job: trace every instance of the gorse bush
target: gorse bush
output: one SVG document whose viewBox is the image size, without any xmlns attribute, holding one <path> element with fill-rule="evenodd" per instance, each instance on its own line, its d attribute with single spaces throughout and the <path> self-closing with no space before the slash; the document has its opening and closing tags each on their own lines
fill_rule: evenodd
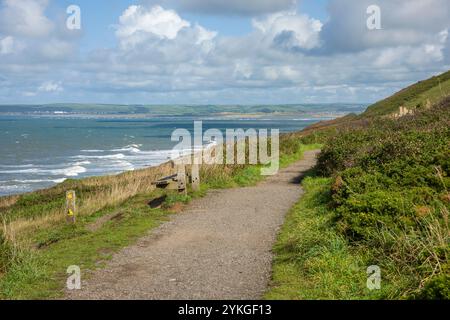
<svg viewBox="0 0 450 320">
<path fill-rule="evenodd" d="M 421 110 L 412 115 L 395 120 L 384 118 L 367 122 L 365 127 L 342 130 L 339 135 L 331 137 L 325 145 L 318 161 L 318 170 L 322 175 L 334 177 L 330 205 L 335 213 L 335 227 L 353 244 L 366 246 L 373 254 L 373 260 L 391 272 L 403 272 L 410 280 L 403 290 L 401 295 L 419 298 L 450 298 L 448 289 L 450 285 L 448 274 L 449 248 L 449 237 L 448 214 L 450 206 L 450 99 L 447 99 L 430 110 Z"/>
</svg>

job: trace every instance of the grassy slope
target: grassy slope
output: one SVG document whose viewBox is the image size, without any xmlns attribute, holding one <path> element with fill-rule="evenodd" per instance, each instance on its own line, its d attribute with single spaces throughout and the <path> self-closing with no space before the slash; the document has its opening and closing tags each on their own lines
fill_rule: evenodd
<svg viewBox="0 0 450 320">
<path fill-rule="evenodd" d="M 164 175 L 165 170 L 150 169 L 128 173 L 113 177 L 100 177 L 68 182 L 51 189 L 3 200 L 0 204 L 0 215 L 9 218 L 9 226 L 27 226 L 15 234 L 12 240 L 7 229 L 0 233 L 0 299 L 44 299 L 60 297 L 64 292 L 64 284 L 67 277 L 66 270 L 70 265 L 79 265 L 85 277 L 86 271 L 100 267 L 118 250 L 133 243 L 136 239 L 168 219 L 173 212 L 171 208 L 179 208 L 179 204 L 189 202 L 192 198 L 204 195 L 207 189 L 214 188 L 235 187 L 255 184 L 263 178 L 260 174 L 260 166 L 212 166 L 202 168 L 201 172 L 203 184 L 200 192 L 190 192 L 188 196 L 180 196 L 175 193 L 149 189 L 147 184 L 157 176 Z M 82 211 L 75 226 L 66 225 L 62 213 L 64 193 L 68 189 L 76 189 Z M 283 167 L 301 158 L 304 151 L 321 147 L 317 145 L 303 145 L 288 138 L 282 138 L 280 166 Z M 149 200 L 154 199 L 164 194 L 168 196 L 163 205 L 163 209 L 151 209 L 148 205 Z M 109 214 L 115 216 L 95 231 L 91 226 Z M 111 184 L 118 184 L 117 191 L 111 191 Z M 129 195 L 117 199 L 115 193 Z M 129 191 L 129 187 L 137 185 L 143 186 Z M 2 235 L 8 234 L 8 241 L 1 239 Z M 56 213 L 58 219 L 47 220 Z M 105 197 L 108 201 L 99 201 Z"/>
<path fill-rule="evenodd" d="M 450 71 L 445 72 L 445 73 L 417 83 L 410 86 L 391 96 L 368 107 L 367 111 L 363 115 L 363 117 L 389 114 L 398 111 L 399 107 L 402 106 L 409 108 L 416 108 L 418 105 L 425 106 L 429 98 L 431 104 L 435 104 L 445 96 L 450 95 Z"/>
<path fill-rule="evenodd" d="M 328 209 L 330 178 L 308 177 L 302 183 L 305 193 L 301 200 L 292 208 L 281 231 L 274 249 L 276 256 L 274 263 L 272 287 L 265 295 L 266 299 L 308 300 L 325 299 L 367 299 L 376 298 L 377 292 L 369 291 L 366 287 L 366 270 L 367 260 L 363 253 L 351 248 L 343 237 L 339 235 L 330 227 L 334 215 Z"/>
<path fill-rule="evenodd" d="M 428 100 L 436 104 L 440 100 L 443 89 L 448 96 L 450 71 L 438 77 L 424 81 L 374 105 L 360 117 L 352 116 L 308 128 L 301 135 L 303 140 L 324 141 L 325 155 L 321 156 L 321 170 L 327 171 L 325 179 L 317 175 L 306 179 L 303 183 L 306 193 L 289 215 L 274 249 L 276 254 L 274 263 L 273 284 L 265 297 L 271 299 L 360 299 L 413 297 L 420 298 L 448 298 L 450 274 L 449 263 L 448 204 L 450 197 L 443 181 L 448 184 L 449 169 L 439 152 L 450 148 L 450 138 L 448 132 L 448 103 L 427 111 L 421 111 L 397 122 L 384 119 L 374 123 L 368 120 L 397 111 L 400 105 L 415 106 Z M 366 287 L 366 267 L 372 264 L 382 265 L 382 289 L 370 292 Z M 384 219 L 383 233 L 370 228 L 373 222 L 358 225 L 367 218 Z M 348 170 L 347 176 L 352 177 L 352 171 L 361 166 L 362 170 L 352 178 L 340 177 L 342 170 Z M 356 231 L 365 233 L 363 241 L 352 238 Z M 407 217 L 406 206 L 413 206 L 409 215 L 419 214 L 419 218 Z M 382 210 L 398 221 L 383 217 L 375 210 Z M 343 190 L 342 183 L 349 188 L 350 192 Z M 440 171 L 436 174 L 435 166 L 440 166 Z M 390 171 L 396 174 L 389 179 Z M 372 188 L 361 189 L 366 184 Z M 394 203 L 400 204 L 397 211 Z M 373 126 L 370 132 L 366 126 Z M 428 189 L 419 189 L 425 185 Z"/>
<path fill-rule="evenodd" d="M 432 105 L 437 103 L 450 94 L 450 71 L 423 81 L 421 81 L 406 88 L 383 100 L 369 106 L 365 112 L 359 115 L 354 114 L 350 114 L 344 117 L 329 121 L 323 121 L 313 125 L 303 130 L 300 135 L 316 136 L 319 141 L 323 141 L 329 136 L 335 134 L 344 129 L 360 126 L 364 126 L 367 122 L 382 116 L 391 115 L 398 112 L 401 106 L 405 107 L 411 110 L 417 110 L 425 108 L 429 101 Z"/>
<path fill-rule="evenodd" d="M 101 266 L 102 262 L 110 258 L 113 253 L 129 244 L 149 230 L 167 219 L 169 213 L 165 210 L 155 209 L 149 209 L 147 202 L 149 195 L 141 195 L 132 198 L 118 206 L 98 211 L 94 215 L 80 218 L 75 226 L 59 223 L 48 229 L 41 230 L 32 236 L 31 242 L 43 246 L 39 249 L 21 249 L 5 276 L 0 281 L 0 297 L 8 299 L 40 299 L 55 298 L 62 294 L 63 284 L 66 277 L 65 270 L 72 265 L 78 265 L 84 274 L 87 270 Z M 97 219 L 114 211 L 120 211 L 120 218 L 106 223 L 103 227 L 96 231 L 89 231 L 86 227 Z"/>
</svg>

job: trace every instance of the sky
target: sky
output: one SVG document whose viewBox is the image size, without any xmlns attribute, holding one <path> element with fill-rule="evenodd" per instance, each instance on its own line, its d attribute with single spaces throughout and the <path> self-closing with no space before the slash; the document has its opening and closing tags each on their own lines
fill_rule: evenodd
<svg viewBox="0 0 450 320">
<path fill-rule="evenodd" d="M 89 103 L 133 104 L 280 104 L 303 103 L 370 103 L 383 98 L 410 84 L 450 69 L 450 0 L 171 0 L 0 0 L 0 104 Z M 81 9 L 79 17 L 66 12 L 72 4 Z M 367 9 L 374 5 L 379 9 L 379 13 Z"/>
</svg>

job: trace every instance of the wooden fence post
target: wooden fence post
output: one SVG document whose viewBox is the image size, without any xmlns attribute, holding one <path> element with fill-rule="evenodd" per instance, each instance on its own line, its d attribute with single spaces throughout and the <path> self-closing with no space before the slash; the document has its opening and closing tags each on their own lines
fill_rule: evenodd
<svg viewBox="0 0 450 320">
<path fill-rule="evenodd" d="M 195 191 L 199 191 L 200 189 L 200 182 L 199 165 L 197 164 L 193 164 L 191 168 L 191 177 L 192 189 Z"/>
<path fill-rule="evenodd" d="M 178 190 L 181 191 L 179 192 L 184 191 L 184 194 L 187 194 L 186 177 L 186 171 L 185 166 L 184 164 L 180 164 L 178 165 L 177 166 L 177 176 Z"/>
<path fill-rule="evenodd" d="M 71 190 L 66 192 L 66 218 L 68 223 L 72 223 L 72 224 L 76 222 L 76 196 L 75 191 Z"/>
</svg>

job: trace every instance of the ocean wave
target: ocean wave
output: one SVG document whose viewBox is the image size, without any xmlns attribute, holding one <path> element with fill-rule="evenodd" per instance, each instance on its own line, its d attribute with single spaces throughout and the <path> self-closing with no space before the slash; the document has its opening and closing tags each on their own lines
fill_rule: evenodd
<svg viewBox="0 0 450 320">
<path fill-rule="evenodd" d="M 34 183 L 44 183 L 46 182 L 61 183 L 68 179 L 66 178 L 63 178 L 59 179 L 35 179 L 23 180 L 19 180 L 1 181 L 3 183 L 9 182 L 8 183 L 12 182 L 15 183 L 27 184 Z"/>
<path fill-rule="evenodd" d="M 142 151 L 140 149 L 142 146 L 142 144 L 131 144 L 120 148 L 116 148 L 108 150 L 102 149 L 89 149 L 81 150 L 81 152 L 88 153 L 98 153 L 117 152 L 138 152 Z"/>
<path fill-rule="evenodd" d="M 121 168 L 127 170 L 134 170 L 134 168 L 133 164 L 127 161 L 118 161 L 111 163 L 110 167 L 114 168 Z"/>
<path fill-rule="evenodd" d="M 91 163 L 90 161 L 81 161 L 79 162 L 74 163 L 75 166 L 80 166 L 92 164 Z"/>
<path fill-rule="evenodd" d="M 29 164 L 25 165 L 0 165 L 0 168 L 32 168 L 35 166 L 32 164 Z"/>
<path fill-rule="evenodd" d="M 8 186 L 0 186 L 0 194 L 5 193 L 5 194 L 9 194 L 12 192 L 20 192 L 27 191 L 27 190 L 26 186 L 12 185 Z"/>
<path fill-rule="evenodd" d="M 125 152 L 138 153 L 142 151 L 138 148 L 134 147 L 123 147 L 125 148 L 115 149 L 109 150 L 112 152 Z"/>
<path fill-rule="evenodd" d="M 73 159 L 124 159 L 126 156 L 122 153 L 118 153 L 120 154 L 106 155 L 78 155 L 73 157 Z"/>
<path fill-rule="evenodd" d="M 128 145 L 121 148 L 115 149 L 110 150 L 110 152 L 128 152 L 137 153 L 141 152 L 140 148 L 142 147 L 142 144 L 130 144 L 132 145 Z"/>
<path fill-rule="evenodd" d="M 84 173 L 88 170 L 86 168 L 78 165 L 76 165 L 71 167 L 62 169 L 49 170 L 50 173 L 54 175 L 63 175 L 69 177 L 73 177 L 77 176 L 82 173 Z"/>
<path fill-rule="evenodd" d="M 52 170 L 44 169 L 38 169 L 38 168 L 18 170 L 12 170 L 0 171 L 0 173 L 5 174 L 34 174 L 41 175 L 45 174 L 56 175 L 61 175 L 69 177 L 79 176 L 78 175 L 87 171 L 86 168 L 80 165 L 74 165 L 69 167 L 60 169 L 50 169 Z"/>
<path fill-rule="evenodd" d="M 1 170 L 0 173 L 5 174 L 9 174 L 26 173 L 38 173 L 46 170 L 42 170 L 35 168 L 31 169 L 27 169 L 17 170 Z"/>
<path fill-rule="evenodd" d="M 86 150 L 81 150 L 81 152 L 90 153 L 100 153 L 108 151 L 106 150 L 93 149 L 90 149 Z"/>
<path fill-rule="evenodd" d="M 83 150 L 77 155 L 65 158 L 69 162 L 52 164 L 44 159 L 40 159 L 36 164 L 0 165 L 0 174 L 5 174 L 6 181 L 0 181 L 0 194 L 12 194 L 18 192 L 24 192 L 37 189 L 64 182 L 68 178 L 88 175 L 89 176 L 101 176 L 107 174 L 117 174 L 123 172 L 159 165 L 177 156 L 186 156 L 198 151 L 202 148 L 196 147 L 179 150 L 170 149 L 160 150 L 141 150 L 142 145 L 138 144 L 130 144 L 118 149 L 100 150 Z M 217 144 L 214 140 L 208 144 L 203 146 L 205 149 Z"/>
</svg>

